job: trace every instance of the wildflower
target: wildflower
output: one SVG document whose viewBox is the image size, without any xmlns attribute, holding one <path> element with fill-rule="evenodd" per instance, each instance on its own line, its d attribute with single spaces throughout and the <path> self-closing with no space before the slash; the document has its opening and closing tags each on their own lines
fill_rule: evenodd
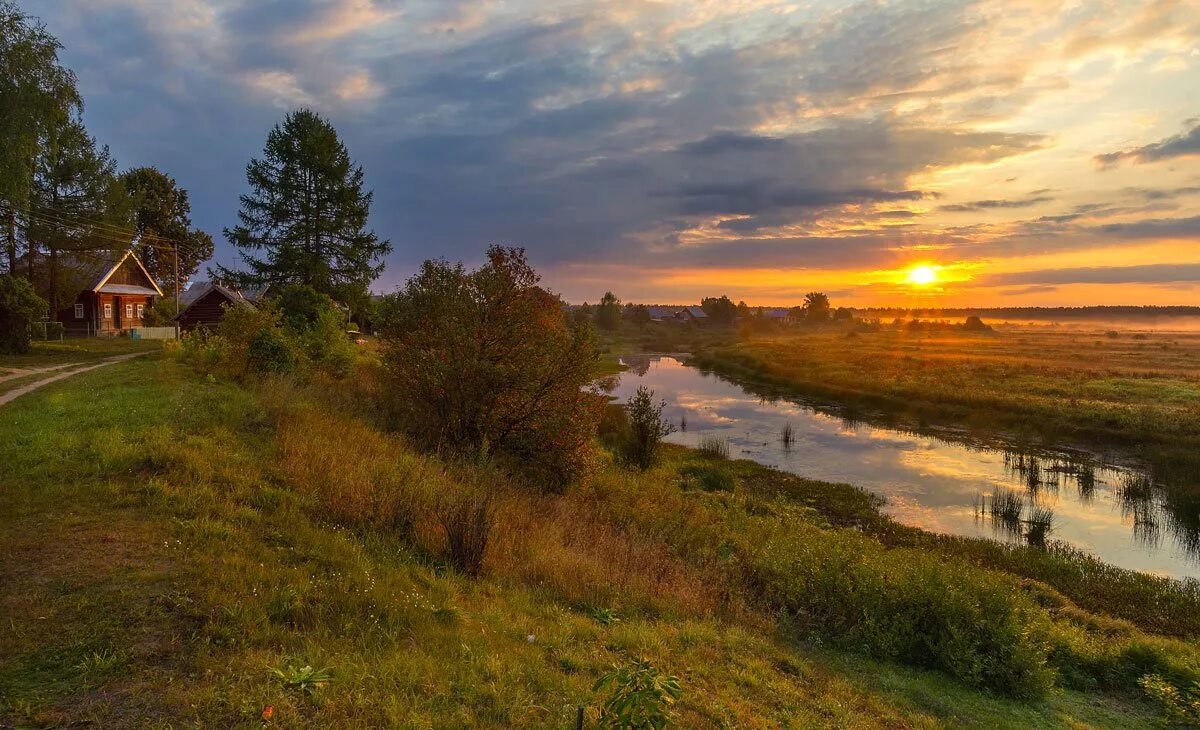
<svg viewBox="0 0 1200 730">
<path fill-rule="evenodd" d="M 266 705 L 262 711 L 261 715 L 262 721 L 268 721 L 272 718 L 274 713 L 274 709 L 273 705 Z"/>
</svg>

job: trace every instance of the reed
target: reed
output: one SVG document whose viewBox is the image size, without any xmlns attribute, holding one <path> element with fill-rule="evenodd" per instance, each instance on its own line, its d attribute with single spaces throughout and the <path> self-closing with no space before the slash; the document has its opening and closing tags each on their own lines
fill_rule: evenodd
<svg viewBox="0 0 1200 730">
<path fill-rule="evenodd" d="M 709 458 L 725 460 L 729 458 L 729 443 L 727 438 L 714 435 L 706 435 L 701 438 L 697 449 L 704 455 Z"/>
</svg>

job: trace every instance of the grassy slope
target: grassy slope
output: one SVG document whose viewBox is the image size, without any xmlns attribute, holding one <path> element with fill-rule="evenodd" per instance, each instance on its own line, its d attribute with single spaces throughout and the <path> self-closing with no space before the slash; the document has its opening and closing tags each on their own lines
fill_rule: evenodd
<svg viewBox="0 0 1200 730">
<path fill-rule="evenodd" d="M 107 357 L 134 352 L 159 350 L 162 342 L 149 340 L 134 341 L 126 337 L 103 337 L 101 338 L 69 339 L 62 342 L 44 342 L 34 341 L 31 352 L 17 355 L 0 354 L 0 376 L 9 368 L 34 368 L 97 360 Z"/>
<path fill-rule="evenodd" d="M 203 381 L 172 360 L 154 359 L 121 364 L 51 386 L 7 406 L 0 427 L 0 509 L 7 517 L 0 525 L 0 614 L 10 618 L 0 630 L 0 721 L 48 723 L 256 725 L 264 705 L 274 705 L 280 726 L 351 724 L 564 726 L 576 703 L 592 703 L 591 683 L 623 651 L 641 653 L 680 676 L 685 688 L 681 725 L 796 726 L 1126 726 L 1149 721 L 1144 708 L 1056 690 L 1045 703 L 1026 704 L 968 690 L 942 676 L 796 645 L 752 622 L 630 611 L 623 622 L 605 627 L 546 589 L 506 577 L 470 582 L 381 530 L 352 531 L 322 523 L 323 509 L 281 476 L 276 430 L 260 401 L 236 386 Z M 338 681 L 312 698 L 284 690 L 265 669 L 290 663 L 333 667 Z"/>
<path fill-rule="evenodd" d="M 1200 337 L 1188 334 L 1157 334 L 1111 338 L 1098 334 L 1010 331 L 976 335 L 964 333 L 913 334 L 887 329 L 848 337 L 841 331 L 782 335 L 717 346 L 698 358 L 698 364 L 781 392 L 832 399 L 847 405 L 881 409 L 918 421 L 944 421 L 987 429 L 999 427 L 1055 438 L 1077 435 L 1172 446 L 1200 443 Z"/>
</svg>

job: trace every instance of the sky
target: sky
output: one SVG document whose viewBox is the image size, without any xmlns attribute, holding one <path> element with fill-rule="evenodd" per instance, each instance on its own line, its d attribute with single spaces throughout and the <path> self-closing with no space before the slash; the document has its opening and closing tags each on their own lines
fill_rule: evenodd
<svg viewBox="0 0 1200 730">
<path fill-rule="evenodd" d="M 170 173 L 191 193 L 194 223 L 215 235 L 220 262 L 237 260 L 220 229 L 234 224 L 247 161 L 261 153 L 267 132 L 292 108 L 310 107 L 332 120 L 375 193 L 370 225 L 395 247 L 374 290 L 393 291 L 428 257 L 478 263 L 490 244 L 523 245 L 549 287 L 571 301 L 595 301 L 608 289 L 627 302 L 687 303 L 720 293 L 756 305 L 793 305 L 814 289 L 826 292 L 837 306 L 983 306 L 1200 303 L 1200 7 L 1197 0 L 806 0 L 624 0 L 561 3 L 531 0 L 18 0 L 64 43 L 62 60 L 78 74 L 88 128 L 125 167 L 151 163 Z M 908 272 L 921 265 L 933 270 L 936 282 L 914 286 Z"/>
</svg>

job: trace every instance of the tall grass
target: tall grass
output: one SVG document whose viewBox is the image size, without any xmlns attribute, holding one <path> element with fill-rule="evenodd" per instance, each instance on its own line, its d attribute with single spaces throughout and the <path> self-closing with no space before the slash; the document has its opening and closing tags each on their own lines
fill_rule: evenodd
<svg viewBox="0 0 1200 730">
<path fill-rule="evenodd" d="M 724 460 L 729 458 L 730 449 L 728 438 L 711 434 L 706 434 L 701 438 L 697 448 L 705 456 L 713 459 Z"/>
<path fill-rule="evenodd" d="M 780 434 L 780 440 L 785 449 L 791 447 L 794 439 L 794 430 L 790 420 L 782 426 Z"/>
</svg>

